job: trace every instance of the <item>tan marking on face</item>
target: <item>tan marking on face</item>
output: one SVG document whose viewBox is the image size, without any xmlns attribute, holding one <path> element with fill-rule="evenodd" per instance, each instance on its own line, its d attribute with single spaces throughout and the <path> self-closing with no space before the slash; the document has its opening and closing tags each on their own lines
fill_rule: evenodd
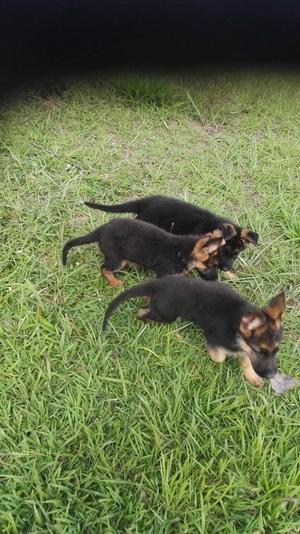
<svg viewBox="0 0 300 534">
<path fill-rule="evenodd" d="M 255 329 L 255 335 L 257 338 L 262 337 L 266 334 L 265 333 L 269 330 L 269 325 L 267 324 L 263 324 Z"/>
<path fill-rule="evenodd" d="M 104 267 L 101 267 L 101 273 L 104 278 L 105 278 L 109 285 L 115 288 L 120 287 L 122 284 L 122 282 L 117 279 L 112 271 L 110 271 Z"/>
<path fill-rule="evenodd" d="M 277 342 L 272 342 L 268 344 L 267 343 L 263 343 L 259 344 L 258 348 L 261 349 L 266 350 L 271 352 L 275 350 L 275 349 L 279 347 L 279 343 Z"/>
</svg>

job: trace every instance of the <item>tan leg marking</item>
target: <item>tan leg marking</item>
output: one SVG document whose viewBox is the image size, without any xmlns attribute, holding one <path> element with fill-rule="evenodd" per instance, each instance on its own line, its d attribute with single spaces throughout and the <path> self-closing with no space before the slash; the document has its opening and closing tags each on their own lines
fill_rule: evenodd
<svg viewBox="0 0 300 534">
<path fill-rule="evenodd" d="M 143 318 L 149 313 L 150 309 L 151 308 L 143 308 L 145 309 L 140 309 L 138 312 L 138 317 L 142 319 Z"/>
<path fill-rule="evenodd" d="M 120 287 L 122 284 L 122 282 L 117 279 L 112 271 L 110 271 L 103 267 L 101 267 L 101 273 L 104 278 L 105 278 L 109 285 L 115 288 Z"/>
<path fill-rule="evenodd" d="M 256 373 L 253 367 L 250 359 L 248 356 L 244 355 L 245 356 L 240 356 L 240 363 L 242 371 L 246 380 L 252 385 L 256 387 L 262 387 L 263 383 L 263 381 L 261 377 Z"/>
<path fill-rule="evenodd" d="M 222 363 L 224 362 L 226 358 L 227 352 L 224 348 L 220 347 L 215 347 L 207 346 L 207 350 L 210 357 L 215 363 Z"/>
</svg>

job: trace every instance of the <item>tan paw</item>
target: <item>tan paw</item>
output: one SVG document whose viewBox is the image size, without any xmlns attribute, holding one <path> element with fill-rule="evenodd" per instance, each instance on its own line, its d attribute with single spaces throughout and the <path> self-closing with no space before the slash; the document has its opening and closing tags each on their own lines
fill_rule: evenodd
<svg viewBox="0 0 300 534">
<path fill-rule="evenodd" d="M 230 271 L 224 271 L 222 274 L 224 279 L 229 280 L 237 280 L 239 279 L 237 275 L 234 273 Z"/>
<path fill-rule="evenodd" d="M 255 387 L 262 387 L 263 385 L 263 381 L 261 377 L 259 377 L 255 371 L 251 372 L 248 372 L 244 374 L 246 381 Z"/>
</svg>

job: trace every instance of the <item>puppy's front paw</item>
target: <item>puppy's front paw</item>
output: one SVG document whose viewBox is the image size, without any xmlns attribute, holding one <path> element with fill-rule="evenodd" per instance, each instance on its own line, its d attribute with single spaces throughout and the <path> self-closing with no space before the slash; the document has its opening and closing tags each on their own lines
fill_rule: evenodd
<svg viewBox="0 0 300 534">
<path fill-rule="evenodd" d="M 261 387 L 263 386 L 263 382 L 262 378 L 258 376 L 256 372 L 254 370 L 252 371 L 248 371 L 248 372 L 244 374 L 246 381 L 255 387 Z"/>
<path fill-rule="evenodd" d="M 209 356 L 213 362 L 214 361 L 216 363 L 222 363 L 224 362 L 226 358 L 227 352 L 223 347 L 215 347 L 208 345 L 206 346 Z"/>
<path fill-rule="evenodd" d="M 234 273 L 230 271 L 225 271 L 221 274 L 223 274 L 223 278 L 227 280 L 237 280 L 239 279 L 237 275 Z"/>
</svg>

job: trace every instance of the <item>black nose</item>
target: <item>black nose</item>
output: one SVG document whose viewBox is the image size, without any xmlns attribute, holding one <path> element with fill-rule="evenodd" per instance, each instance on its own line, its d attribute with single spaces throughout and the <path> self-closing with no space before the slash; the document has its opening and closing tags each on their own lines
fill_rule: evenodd
<svg viewBox="0 0 300 534">
<path fill-rule="evenodd" d="M 265 378 L 268 378 L 269 379 L 274 377 L 276 373 L 276 371 L 268 371 L 264 373 Z"/>
<path fill-rule="evenodd" d="M 266 378 L 269 379 L 274 377 L 277 371 L 277 365 L 275 364 L 268 366 L 253 365 L 254 369 L 258 375 L 262 377 L 262 378 Z"/>
<path fill-rule="evenodd" d="M 269 379 L 274 377 L 277 371 L 277 368 L 270 369 L 266 369 L 262 370 L 258 368 L 259 369 L 255 369 L 256 371 L 261 377 Z"/>
</svg>

